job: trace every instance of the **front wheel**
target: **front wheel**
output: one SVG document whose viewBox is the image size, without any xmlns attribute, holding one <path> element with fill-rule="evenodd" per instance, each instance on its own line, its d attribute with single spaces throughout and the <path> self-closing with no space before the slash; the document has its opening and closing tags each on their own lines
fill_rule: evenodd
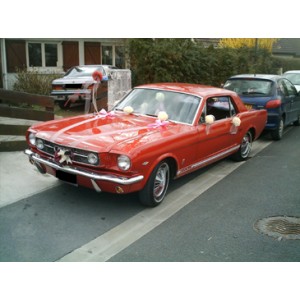
<svg viewBox="0 0 300 300">
<path fill-rule="evenodd" d="M 300 115 L 298 115 L 298 117 L 296 121 L 294 121 L 293 125 L 298 126 L 300 126 Z"/>
<path fill-rule="evenodd" d="M 232 158 L 236 161 L 242 161 L 248 158 L 250 154 L 252 147 L 252 143 L 253 139 L 252 134 L 250 131 L 248 131 L 243 138 L 238 151 L 234 154 L 233 153 Z"/>
<path fill-rule="evenodd" d="M 139 199 L 142 204 L 150 207 L 154 207 L 160 204 L 163 200 L 167 191 L 170 179 L 170 167 L 167 161 L 161 161 L 155 168 L 151 174 L 145 186 L 139 193 Z"/>
</svg>

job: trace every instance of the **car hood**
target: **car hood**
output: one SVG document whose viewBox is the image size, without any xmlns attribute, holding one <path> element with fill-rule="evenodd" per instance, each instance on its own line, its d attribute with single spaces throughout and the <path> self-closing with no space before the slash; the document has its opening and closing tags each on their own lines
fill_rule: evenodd
<svg viewBox="0 0 300 300">
<path fill-rule="evenodd" d="M 147 144 L 167 139 L 184 131 L 191 130 L 192 126 L 170 122 L 164 126 L 159 126 L 156 118 L 144 116 L 126 115 L 125 113 L 117 112 L 113 115 L 102 116 L 101 114 L 95 115 L 91 114 L 40 123 L 31 127 L 31 130 L 36 131 L 38 137 L 59 145 L 69 147 L 98 152 L 108 152 L 110 151 L 132 153 Z"/>
<path fill-rule="evenodd" d="M 93 78 L 90 76 L 83 76 L 81 77 L 68 77 L 60 78 L 53 80 L 52 84 L 70 84 L 77 83 L 90 82 L 94 82 Z"/>
<path fill-rule="evenodd" d="M 92 76 L 71 77 L 69 76 L 67 77 L 59 78 L 52 81 L 52 84 L 74 84 L 90 82 L 93 83 L 95 82 Z M 102 81 L 107 81 L 108 79 L 108 77 L 107 76 L 103 76 Z"/>
</svg>

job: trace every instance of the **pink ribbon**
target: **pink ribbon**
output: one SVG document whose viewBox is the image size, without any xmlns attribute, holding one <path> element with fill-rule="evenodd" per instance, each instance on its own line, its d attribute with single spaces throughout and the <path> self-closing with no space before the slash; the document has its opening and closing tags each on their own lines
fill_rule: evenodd
<svg viewBox="0 0 300 300">
<path fill-rule="evenodd" d="M 155 123 L 149 124 L 148 127 L 152 128 L 156 128 L 161 126 L 165 126 L 169 124 L 169 122 L 167 121 L 156 120 Z"/>
<path fill-rule="evenodd" d="M 105 118 L 106 117 L 115 117 L 115 113 L 112 111 L 113 112 L 108 112 L 104 109 L 101 109 L 99 113 L 98 112 L 97 117 Z"/>
</svg>

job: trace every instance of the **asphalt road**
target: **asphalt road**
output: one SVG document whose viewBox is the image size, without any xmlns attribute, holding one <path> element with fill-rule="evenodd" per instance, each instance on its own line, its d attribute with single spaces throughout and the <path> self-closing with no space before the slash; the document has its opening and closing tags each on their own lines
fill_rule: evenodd
<svg viewBox="0 0 300 300">
<path fill-rule="evenodd" d="M 75 261 L 90 260 L 84 258 L 103 247 L 101 243 L 106 242 L 105 248 L 113 245 L 109 255 L 103 256 L 101 261 L 134 262 L 170 261 L 175 262 L 189 261 L 206 262 L 279 262 L 283 261 L 300 262 L 300 240 L 276 239 L 254 231 L 253 224 L 259 219 L 272 216 L 300 216 L 300 127 L 289 127 L 282 141 L 272 143 L 263 150 L 242 164 L 237 164 L 227 159 L 175 181 L 171 186 L 166 203 L 154 209 L 146 209 L 139 203 L 136 195 L 123 195 L 99 194 L 92 190 L 74 187 L 66 184 L 60 184 L 16 202 L 0 208 L 0 261 Z M 270 143 L 269 137 L 262 137 L 262 143 Z M 227 175 L 222 175 L 227 168 L 233 168 Z M 203 189 L 201 195 L 197 195 L 198 189 Z M 192 199 L 186 202 L 186 194 Z M 101 256 L 93 256 L 94 261 Z"/>
</svg>

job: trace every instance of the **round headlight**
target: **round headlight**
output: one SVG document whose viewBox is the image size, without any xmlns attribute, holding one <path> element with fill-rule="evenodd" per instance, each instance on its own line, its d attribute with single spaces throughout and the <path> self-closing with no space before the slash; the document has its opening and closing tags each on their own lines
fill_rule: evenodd
<svg viewBox="0 0 300 300">
<path fill-rule="evenodd" d="M 125 155 L 120 155 L 118 158 L 118 166 L 120 169 L 125 171 L 129 169 L 131 165 L 131 162 L 129 157 Z"/>
<path fill-rule="evenodd" d="M 35 139 L 36 135 L 36 134 L 31 132 L 29 135 L 29 142 L 33 145 L 37 144 L 36 143 L 36 137 Z"/>
<path fill-rule="evenodd" d="M 44 149 L 44 144 L 43 140 L 39 139 L 36 139 L 36 147 L 41 150 Z"/>
<path fill-rule="evenodd" d="M 87 157 L 88 162 L 91 164 L 96 165 L 98 162 L 98 156 L 94 153 L 89 153 Z"/>
</svg>

